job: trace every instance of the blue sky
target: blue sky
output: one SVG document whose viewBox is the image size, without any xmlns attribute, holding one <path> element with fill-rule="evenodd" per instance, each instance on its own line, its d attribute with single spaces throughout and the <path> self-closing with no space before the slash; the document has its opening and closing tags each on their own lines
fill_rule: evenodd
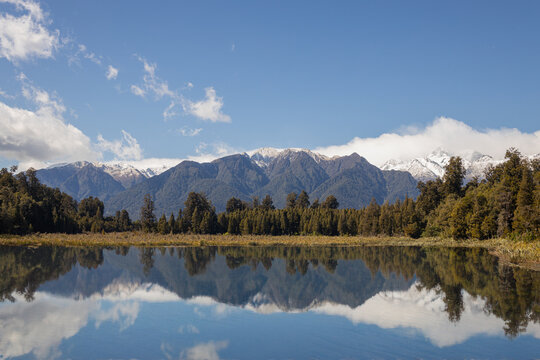
<svg viewBox="0 0 540 360">
<path fill-rule="evenodd" d="M 104 2 L 69 0 L 47 1 L 21 0 L 0 0 L 0 106 L 0 166 L 16 163 L 38 165 L 60 161 L 162 158 L 206 158 L 263 147 L 301 147 L 339 154 L 365 149 L 354 145 L 353 139 L 377 139 L 386 132 L 402 136 L 424 134 L 435 127 L 443 140 L 448 126 L 457 132 L 454 136 L 496 134 L 500 140 L 514 136 L 508 144 L 522 148 L 525 153 L 540 152 L 540 3 L 533 1 L 460 1 L 446 2 L 420 1 L 272 1 L 162 1 L 158 5 L 140 1 L 114 1 Z M 488 144 L 476 150 L 499 155 Z M 470 151 L 475 143 L 458 144 Z M 34 137 L 25 133 L 37 127 Z M 380 156 L 391 158 L 398 150 Z M 379 142 L 380 149 L 388 149 L 388 144 Z M 409 153 L 415 156 L 428 148 Z"/>
</svg>

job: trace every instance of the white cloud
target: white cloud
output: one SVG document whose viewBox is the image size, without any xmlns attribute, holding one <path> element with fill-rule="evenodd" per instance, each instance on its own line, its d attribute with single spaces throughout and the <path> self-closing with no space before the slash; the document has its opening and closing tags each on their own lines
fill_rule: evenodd
<svg viewBox="0 0 540 360">
<path fill-rule="evenodd" d="M 139 96 L 144 98 L 148 95 L 153 96 L 156 101 L 165 98 L 169 99 L 170 103 L 163 112 L 163 116 L 164 120 L 167 120 L 178 115 L 175 110 L 176 106 L 180 104 L 182 100 L 182 97 L 168 87 L 168 83 L 157 76 L 156 74 L 157 64 L 148 62 L 145 58 L 138 57 L 139 61 L 143 63 L 144 74 L 143 77 L 143 83 L 140 85 L 131 85 L 131 91 L 134 95 Z"/>
<path fill-rule="evenodd" d="M 13 99 L 16 97 L 14 96 L 9 94 L 4 91 L 5 90 L 0 89 L 0 97 L 2 97 L 8 99 Z"/>
<path fill-rule="evenodd" d="M 140 308 L 140 304 L 137 302 L 120 302 L 122 303 L 117 303 L 112 307 L 106 310 L 100 310 L 96 312 L 93 316 L 95 319 L 95 327 L 99 328 L 103 322 L 110 321 L 115 322 L 120 324 L 120 331 L 124 330 L 128 328 L 134 324 L 138 316 Z"/>
<path fill-rule="evenodd" d="M 0 304 L 0 355 L 9 358 L 31 353 L 38 359 L 54 359 L 62 356 L 58 348 L 64 339 L 71 338 L 87 325 L 90 319 L 94 319 L 96 328 L 107 321 L 119 324 L 121 331 L 134 324 L 139 312 L 140 306 L 138 302 L 123 302 L 113 303 L 112 307 L 106 309 L 102 308 L 103 298 L 99 296 L 94 296 L 90 299 L 78 300 L 55 296 L 42 292 L 36 292 L 33 301 L 28 304 L 21 295 L 15 295 L 17 302 Z"/>
<path fill-rule="evenodd" d="M 137 96 L 144 97 L 146 95 L 145 91 L 141 88 L 135 85 L 131 85 L 131 87 L 130 88 L 132 93 Z"/>
<path fill-rule="evenodd" d="M 419 290 L 415 284 L 406 291 L 380 292 L 355 309 L 343 304 L 324 303 L 311 310 L 313 312 L 344 317 L 355 323 L 373 324 L 385 329 L 394 328 L 413 328 L 422 334 L 438 347 L 445 347 L 462 343 L 474 336 L 482 335 L 503 336 L 504 321 L 494 315 L 485 312 L 485 301 L 479 297 L 475 298 L 467 293 L 463 292 L 464 310 L 458 323 L 451 323 L 446 312 L 442 294 L 434 290 Z M 540 326 L 531 322 L 526 332 L 537 338 L 540 338 Z"/>
<path fill-rule="evenodd" d="M 201 133 L 203 129 L 202 128 L 198 128 L 192 129 L 187 127 L 183 127 L 183 128 L 176 130 L 183 136 L 192 137 L 197 135 Z"/>
<path fill-rule="evenodd" d="M 184 111 L 200 119 L 215 122 L 231 122 L 231 118 L 222 112 L 223 102 L 223 98 L 216 95 L 216 91 L 211 87 L 205 89 L 205 99 L 195 102 L 186 99 L 183 104 Z"/>
<path fill-rule="evenodd" d="M 112 80 L 117 78 L 119 72 L 117 68 L 115 68 L 111 65 L 109 65 L 108 68 L 106 75 L 106 77 L 108 80 Z"/>
<path fill-rule="evenodd" d="M 98 135 L 98 141 L 97 146 L 103 151 L 107 151 L 113 153 L 117 159 L 122 160 L 138 160 L 142 159 L 142 150 L 136 139 L 123 129 L 122 131 L 122 139 L 110 141 L 104 139 L 102 135 Z"/>
<path fill-rule="evenodd" d="M 222 157 L 242 152 L 237 149 L 225 143 L 221 142 L 214 143 L 210 144 L 202 142 L 197 146 L 196 151 L 197 155 L 188 157 L 189 160 L 200 162 L 209 162 Z"/>
<path fill-rule="evenodd" d="M 0 2 L 7 3 L 14 5 L 17 12 L 25 12 L 21 15 L 19 14 L 15 15 L 8 13 L 0 14 L 0 57 L 4 57 L 9 61 L 15 63 L 35 58 L 49 58 L 53 56 L 53 52 L 60 46 L 59 31 L 47 29 L 49 22 L 46 15 L 42 10 L 39 3 L 29 0 L 0 0 Z"/>
<path fill-rule="evenodd" d="M 134 86 L 135 87 L 142 90 L 144 94 L 151 94 L 158 100 L 164 97 L 168 97 L 174 99 L 178 98 L 178 95 L 173 91 L 169 89 L 167 82 L 163 80 L 156 76 L 156 72 L 157 66 L 155 63 L 150 63 L 145 59 L 141 57 L 137 57 L 143 64 L 144 71 L 143 80 L 143 85 L 141 86 L 132 85 L 132 90 Z M 143 95 L 135 94 L 141 96 Z"/>
<path fill-rule="evenodd" d="M 101 56 L 99 56 L 92 52 L 88 50 L 86 46 L 82 44 L 79 44 L 78 47 L 77 51 L 73 57 L 70 61 L 77 61 L 78 63 L 78 57 L 81 56 L 85 58 L 98 65 L 102 64 Z"/>
<path fill-rule="evenodd" d="M 0 354 L 8 358 L 19 356 L 32 352 L 37 359 L 50 359 L 60 356 L 58 348 L 62 340 L 72 337 L 83 327 L 87 324 L 90 312 L 97 310 L 97 304 L 93 302 L 79 302 L 72 300 L 53 297 L 40 293 L 36 293 L 34 302 L 26 303 L 22 298 L 14 304 L 6 304 L 0 307 Z"/>
<path fill-rule="evenodd" d="M 209 87 L 205 89 L 205 99 L 195 102 L 187 99 L 176 91 L 171 90 L 167 82 L 156 75 L 157 65 L 149 62 L 144 58 L 138 56 L 139 61 L 142 62 L 144 71 L 143 80 L 142 84 L 136 85 L 131 85 L 131 91 L 134 95 L 142 97 L 153 96 L 155 100 L 168 99 L 170 102 L 163 112 L 163 119 L 167 120 L 178 115 L 177 111 L 175 110 L 178 105 L 182 106 L 184 112 L 200 119 L 215 122 L 231 122 L 231 118 L 222 112 L 223 102 L 223 98 L 217 96 L 213 87 Z M 189 81 L 183 89 L 188 91 L 195 86 Z"/>
<path fill-rule="evenodd" d="M 362 138 L 356 137 L 347 144 L 317 148 L 315 151 L 328 156 L 339 155 L 339 156 L 348 155 L 355 152 L 364 157 L 372 163 L 379 166 L 391 159 L 408 160 L 428 154 L 437 148 L 441 148 L 455 155 L 465 155 L 475 151 L 492 156 L 496 159 L 503 159 L 506 149 L 513 147 L 517 148 L 524 154 L 531 154 L 540 153 L 540 130 L 533 133 L 525 133 L 515 129 L 508 128 L 477 130 L 460 121 L 440 116 L 429 125 L 422 129 L 410 128 L 405 133 L 386 133 L 374 138 Z"/>
<path fill-rule="evenodd" d="M 228 345 L 228 341 L 221 341 L 217 342 L 211 341 L 206 343 L 202 343 L 189 348 L 182 352 L 180 359 L 187 360 L 219 360 L 220 358 L 218 351 L 225 349 Z"/>
<path fill-rule="evenodd" d="M 63 114 L 66 110 L 61 100 L 45 91 L 35 87 L 28 82 L 23 73 L 19 77 L 23 84 L 23 96 L 33 103 L 36 109 L 30 110 L 10 106 L 0 101 L 0 155 L 8 159 L 14 159 L 18 161 L 21 169 L 25 169 L 31 166 L 36 168 L 43 167 L 45 162 L 57 162 L 76 161 L 81 159 L 92 160 L 99 158 L 99 153 L 95 152 L 89 138 L 80 130 L 63 119 Z"/>
<path fill-rule="evenodd" d="M 163 112 L 163 116 L 164 120 L 167 120 L 174 117 L 178 115 L 175 109 L 178 104 L 176 100 L 174 98 L 169 105 Z"/>
</svg>

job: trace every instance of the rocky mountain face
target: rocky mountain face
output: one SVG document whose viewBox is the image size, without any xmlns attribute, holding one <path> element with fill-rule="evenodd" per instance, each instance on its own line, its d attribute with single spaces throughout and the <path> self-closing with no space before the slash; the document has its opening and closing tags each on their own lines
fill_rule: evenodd
<svg viewBox="0 0 540 360">
<path fill-rule="evenodd" d="M 287 194 L 304 190 L 308 193 L 312 201 L 316 198 L 323 199 L 330 195 L 335 195 L 342 207 L 358 208 L 367 205 L 372 198 L 376 199 L 379 203 L 417 196 L 416 181 L 409 173 L 401 171 L 382 171 L 357 154 L 343 157 L 328 158 L 306 150 L 292 149 L 271 151 L 263 149 L 265 151 L 227 156 L 208 163 L 199 163 L 191 161 L 184 161 L 161 174 L 145 180 L 120 193 L 113 196 L 106 202 L 106 213 L 112 213 L 120 209 L 127 209 L 133 218 L 137 218 L 145 194 L 150 194 L 155 201 L 156 215 L 177 213 L 191 191 L 204 192 L 216 207 L 216 211 L 223 211 L 227 200 L 233 196 L 248 201 L 254 196 L 263 197 L 268 194 L 273 198 L 276 207 L 284 207 Z"/>
</svg>

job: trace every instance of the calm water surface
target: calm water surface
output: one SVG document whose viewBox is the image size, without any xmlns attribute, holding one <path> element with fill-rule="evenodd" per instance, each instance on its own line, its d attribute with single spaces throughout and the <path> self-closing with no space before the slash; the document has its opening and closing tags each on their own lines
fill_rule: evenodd
<svg viewBox="0 0 540 360">
<path fill-rule="evenodd" d="M 496 258 L 479 249 L 434 249 L 379 247 L 287 247 L 113 248 L 80 249 L 56 247 L 0 247 L 0 359 L 320 359 L 439 359 L 540 359 L 540 273 L 499 265 Z"/>
</svg>

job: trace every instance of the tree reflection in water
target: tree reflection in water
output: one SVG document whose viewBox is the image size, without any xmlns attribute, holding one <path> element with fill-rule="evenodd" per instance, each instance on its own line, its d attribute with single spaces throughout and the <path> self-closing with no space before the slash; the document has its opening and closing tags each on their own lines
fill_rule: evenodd
<svg viewBox="0 0 540 360">
<path fill-rule="evenodd" d="M 104 251 L 113 251 L 116 255 L 124 257 L 136 250 L 144 277 L 151 277 L 157 256 L 183 260 L 176 260 L 162 263 L 160 271 L 169 274 L 167 287 L 181 296 L 187 280 L 180 277 L 177 267 L 181 263 L 192 280 L 205 273 L 217 256 L 224 257 L 226 265 L 231 271 L 245 267 L 250 269 L 243 277 L 228 279 L 233 291 L 225 298 L 216 300 L 239 305 L 271 279 L 262 278 L 257 271 L 263 269 L 268 274 L 277 258 L 284 262 L 286 272 L 275 283 L 286 282 L 280 291 L 289 292 L 286 297 L 297 296 L 296 306 L 303 306 L 321 301 L 322 282 L 332 282 L 334 301 L 356 305 L 365 301 L 369 295 L 369 291 L 382 291 L 376 286 L 368 291 L 360 288 L 365 285 L 356 273 L 348 271 L 340 274 L 337 270 L 351 260 L 361 260 L 373 278 L 378 274 L 387 279 L 401 275 L 407 282 L 416 279 L 419 289 L 433 290 L 442 294 L 449 321 L 458 322 L 464 310 L 463 291 L 485 300 L 484 311 L 505 320 L 504 333 L 512 338 L 525 331 L 529 322 L 539 323 L 540 317 L 540 273 L 529 270 L 501 265 L 483 249 L 471 249 L 457 248 L 452 249 L 405 247 L 253 247 L 219 247 L 137 248 L 119 247 L 115 248 L 21 247 L 2 247 L 0 253 L 0 301 L 15 301 L 14 294 L 21 294 L 28 301 L 32 301 L 35 291 L 46 281 L 58 279 L 77 265 L 86 269 L 98 269 L 104 262 Z M 328 275 L 324 279 L 312 277 L 309 273 L 322 266 Z M 294 285 L 303 277 L 307 281 L 299 291 Z M 228 275 L 217 273 L 216 277 Z"/>
</svg>

